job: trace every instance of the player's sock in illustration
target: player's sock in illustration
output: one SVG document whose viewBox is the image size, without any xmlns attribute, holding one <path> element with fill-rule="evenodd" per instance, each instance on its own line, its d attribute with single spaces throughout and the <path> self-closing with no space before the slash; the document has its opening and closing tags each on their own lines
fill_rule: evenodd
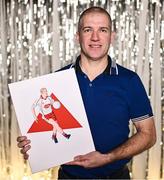
<svg viewBox="0 0 164 180">
<path fill-rule="evenodd" d="M 52 140 L 53 139 L 55 143 L 59 143 L 58 142 L 56 135 L 53 134 L 52 136 Z"/>
<path fill-rule="evenodd" d="M 71 134 L 67 134 L 66 137 L 68 140 L 70 138 Z"/>
<path fill-rule="evenodd" d="M 63 134 L 62 135 L 68 139 L 70 138 L 71 134 L 67 134 L 63 132 Z"/>
</svg>

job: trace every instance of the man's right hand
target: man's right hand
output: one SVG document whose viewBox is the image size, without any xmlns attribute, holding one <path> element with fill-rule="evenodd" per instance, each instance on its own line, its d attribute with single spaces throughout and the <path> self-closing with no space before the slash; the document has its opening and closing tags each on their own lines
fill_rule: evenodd
<svg viewBox="0 0 164 180">
<path fill-rule="evenodd" d="M 18 144 L 16 145 L 20 148 L 21 148 L 20 152 L 22 153 L 20 154 L 23 154 L 24 159 L 27 160 L 29 156 L 27 153 L 27 151 L 31 148 L 30 143 L 32 142 L 28 139 L 27 138 L 26 136 L 19 136 L 17 139 Z"/>
</svg>

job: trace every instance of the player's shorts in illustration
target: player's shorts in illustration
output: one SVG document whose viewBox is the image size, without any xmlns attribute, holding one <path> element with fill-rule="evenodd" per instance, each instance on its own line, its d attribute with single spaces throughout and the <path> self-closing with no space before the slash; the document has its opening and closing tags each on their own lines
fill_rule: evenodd
<svg viewBox="0 0 164 180">
<path fill-rule="evenodd" d="M 53 111 L 51 113 L 44 115 L 46 119 L 49 119 L 47 120 L 52 119 L 54 119 L 52 120 L 57 121 L 56 117 Z"/>
</svg>

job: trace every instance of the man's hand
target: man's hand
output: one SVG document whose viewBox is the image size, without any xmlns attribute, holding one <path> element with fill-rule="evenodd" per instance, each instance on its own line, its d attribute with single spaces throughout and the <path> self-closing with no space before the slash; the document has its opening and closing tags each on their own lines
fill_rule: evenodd
<svg viewBox="0 0 164 180">
<path fill-rule="evenodd" d="M 48 123 L 49 123 L 49 119 L 48 119 L 44 117 L 43 119 Z"/>
<path fill-rule="evenodd" d="M 18 144 L 16 145 L 20 148 L 21 148 L 20 152 L 22 153 L 20 154 L 23 154 L 24 159 L 27 160 L 29 156 L 27 153 L 27 151 L 31 148 L 30 143 L 32 142 L 28 139 L 27 138 L 26 136 L 19 136 L 17 139 Z"/>
<path fill-rule="evenodd" d="M 101 154 L 101 153 L 97 151 L 95 151 L 88 153 L 88 154 L 76 156 L 73 161 L 70 162 L 65 165 L 76 165 L 83 166 L 85 168 L 93 168 L 105 165 L 105 164 L 109 163 L 109 158 L 107 154 Z"/>
</svg>

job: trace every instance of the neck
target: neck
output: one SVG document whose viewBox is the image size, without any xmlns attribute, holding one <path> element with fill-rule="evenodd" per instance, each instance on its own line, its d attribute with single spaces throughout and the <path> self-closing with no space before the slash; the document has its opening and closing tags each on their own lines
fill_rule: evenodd
<svg viewBox="0 0 164 180">
<path fill-rule="evenodd" d="M 43 99 L 47 99 L 48 96 L 44 97 L 41 95 L 42 100 Z"/>
<path fill-rule="evenodd" d="M 108 56 L 107 56 L 103 58 L 98 60 L 93 60 L 82 57 L 81 58 L 80 62 L 80 66 L 83 72 L 87 75 L 91 82 L 93 80 L 105 70 L 108 64 Z"/>
</svg>

